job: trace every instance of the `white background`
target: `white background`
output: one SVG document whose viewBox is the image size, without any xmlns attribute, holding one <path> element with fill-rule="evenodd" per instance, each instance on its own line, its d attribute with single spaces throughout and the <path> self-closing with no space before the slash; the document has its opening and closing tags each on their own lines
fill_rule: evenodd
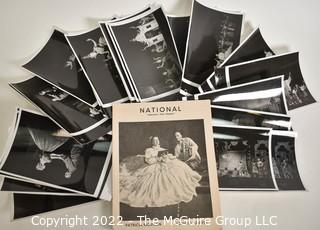
<svg viewBox="0 0 320 230">
<path fill-rule="evenodd" d="M 93 0 L 89 1 L 69 0 L 30 0 L 26 1 L 10 0 L 0 0 L 0 106 L 1 110 L 0 121 L 0 152 L 3 149 L 14 114 L 16 106 L 34 109 L 32 105 L 27 102 L 9 87 L 7 83 L 26 79 L 31 76 L 19 66 L 41 48 L 50 35 L 51 27 L 54 25 L 67 31 L 80 31 L 95 27 L 97 20 L 109 17 L 115 14 L 120 15 L 126 14 L 139 10 L 152 1 L 144 0 L 135 1 L 125 0 Z M 320 206 L 319 165 L 320 161 L 319 144 L 319 104 L 314 104 L 289 112 L 293 120 L 293 126 L 299 135 L 296 147 L 298 163 L 302 179 L 308 191 L 304 192 L 220 192 L 221 198 L 222 214 L 226 217 L 248 217 L 277 216 L 277 226 L 267 226 L 263 227 L 252 225 L 245 229 L 266 229 L 299 230 L 304 229 L 315 230 L 320 228 L 319 211 Z M 245 11 L 245 21 L 244 34 L 248 34 L 254 27 L 259 26 L 266 40 L 277 53 L 292 51 L 300 51 L 300 64 L 306 83 L 316 99 L 320 99 L 320 73 L 319 52 L 320 32 L 319 1 L 315 0 L 302 1 L 298 0 L 268 0 L 264 1 L 248 0 L 201 0 L 207 4 L 224 9 Z M 12 201 L 8 193 L 0 193 L 0 229 L 32 229 L 30 218 L 13 222 L 9 222 L 12 209 Z M 110 205 L 100 201 L 94 204 L 62 210 L 45 215 L 42 217 L 63 217 L 67 214 L 71 217 L 75 215 L 90 217 L 94 215 L 110 215 Z M 170 14 L 185 15 L 190 13 L 191 0 L 164 0 L 156 2 L 163 4 L 165 10 Z M 244 227 L 227 225 L 224 229 L 244 229 Z M 91 227 L 79 227 L 75 229 L 94 229 Z M 45 229 L 40 226 L 33 229 Z M 64 225 L 61 229 L 68 229 Z"/>
</svg>

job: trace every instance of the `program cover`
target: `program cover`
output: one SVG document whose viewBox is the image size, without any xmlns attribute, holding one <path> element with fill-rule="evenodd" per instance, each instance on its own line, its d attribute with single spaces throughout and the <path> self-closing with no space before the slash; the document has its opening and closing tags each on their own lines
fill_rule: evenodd
<svg viewBox="0 0 320 230">
<path fill-rule="evenodd" d="M 113 106 L 113 169 L 113 215 L 119 219 L 114 229 L 143 229 L 149 227 L 156 229 L 219 229 L 214 220 L 220 213 L 217 175 L 214 154 L 213 138 L 211 126 L 211 108 L 208 100 L 201 101 L 140 103 L 136 104 L 121 104 Z"/>
</svg>

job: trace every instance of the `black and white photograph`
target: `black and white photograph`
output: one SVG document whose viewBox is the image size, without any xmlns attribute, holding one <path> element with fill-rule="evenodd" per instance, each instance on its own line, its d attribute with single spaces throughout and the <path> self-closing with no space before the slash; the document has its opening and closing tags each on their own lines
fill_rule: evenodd
<svg viewBox="0 0 320 230">
<path fill-rule="evenodd" d="M 213 126 L 221 126 L 225 125 L 236 126 L 243 126 L 260 127 L 271 128 L 275 130 L 285 130 L 287 131 L 291 129 L 291 120 L 289 116 L 281 114 L 264 112 L 259 111 L 242 109 L 223 106 L 212 106 L 212 118 Z"/>
<path fill-rule="evenodd" d="M 162 219 L 166 216 L 174 216 L 172 217 L 186 216 L 191 218 L 196 217 L 213 217 L 211 203 L 207 161 L 204 134 L 203 120 L 184 120 L 182 121 L 138 122 L 119 123 L 119 127 L 120 191 L 120 214 L 124 220 L 137 220 L 137 216 L 147 213 L 150 218 L 158 218 Z"/>
<path fill-rule="evenodd" d="M 23 194 L 19 194 L 13 193 L 13 203 L 14 207 L 13 212 L 13 220 L 17 220 L 26 217 L 28 217 L 53 211 L 70 207 L 73 207 L 91 202 L 95 202 L 98 201 L 94 198 L 85 196 L 67 196 L 43 195 Z"/>
<path fill-rule="evenodd" d="M 272 131 L 272 155 L 273 169 L 275 177 L 279 190 L 305 190 L 305 188 L 300 177 L 296 157 L 295 145 L 295 141 L 297 134 L 294 132 L 276 131 L 278 132 Z"/>
<path fill-rule="evenodd" d="M 218 175 L 219 186 L 220 190 L 277 190 L 272 169 L 270 143 L 271 139 L 270 130 L 265 128 L 247 127 L 217 126 L 213 126 L 213 132 Z"/>
<path fill-rule="evenodd" d="M 110 21 L 117 22 L 127 20 L 143 13 L 151 9 L 151 5 L 150 7 L 149 5 L 144 8 L 143 9 L 123 17 L 114 16 L 108 20 L 102 21 L 99 22 L 99 26 L 107 44 L 109 51 L 110 52 L 113 59 L 115 65 L 117 69 L 127 93 L 130 101 L 138 101 L 138 97 L 134 89 L 133 83 L 129 80 L 127 76 L 128 71 L 125 68 L 125 64 L 121 56 L 118 54 L 116 44 L 113 39 L 113 36 L 110 30 L 111 29 L 106 26 Z"/>
<path fill-rule="evenodd" d="M 189 24 L 190 20 L 190 16 L 183 16 L 167 15 L 170 26 L 174 39 L 179 55 L 180 61 L 183 67 L 184 60 L 186 44 L 188 33 Z"/>
<path fill-rule="evenodd" d="M 84 103 L 71 95 L 64 92 L 43 80 L 37 77 L 34 77 L 18 83 L 11 83 L 10 86 L 39 108 L 55 122 L 64 129 L 75 139 L 80 143 L 86 143 L 94 141 L 102 136 L 103 136 L 111 131 L 111 119 L 107 117 L 99 107 L 92 107 Z"/>
<path fill-rule="evenodd" d="M 288 110 L 290 110 L 306 105 L 316 102 L 308 89 L 303 77 L 300 67 L 299 60 L 299 52 L 293 52 L 284 54 L 272 56 L 255 60 L 232 65 L 225 67 L 225 74 L 228 87 L 256 80 L 258 80 L 276 76 L 284 75 L 284 87 Z"/>
<path fill-rule="evenodd" d="M 167 19 L 161 7 L 155 7 L 137 16 L 131 18 L 118 21 L 117 20 L 106 23 L 106 25 L 110 30 L 113 38 L 113 42 L 116 43 L 117 53 L 123 60 L 128 78 L 137 96 L 138 101 L 150 101 L 159 99 L 179 92 L 181 80 L 181 65 L 170 27 Z"/>
<path fill-rule="evenodd" d="M 3 177 L 2 182 L 0 182 L 0 191 L 27 194 L 31 194 L 62 195 L 80 195 L 69 191 L 62 190 L 39 184 L 37 184 L 31 181 L 23 180 L 19 178 L 8 176 L 7 175 Z"/>
<path fill-rule="evenodd" d="M 27 70 L 41 78 L 51 83 L 59 89 L 68 93 L 91 106 L 95 105 L 97 101 L 91 87 L 78 62 L 64 35 L 64 33 L 54 28 L 51 36 L 47 42 L 37 54 L 23 66 Z"/>
<path fill-rule="evenodd" d="M 260 29 L 256 28 L 230 55 L 219 67 L 219 68 L 230 65 L 257 59 L 271 56 L 275 55 L 274 51 L 271 49 L 264 39 Z M 207 80 L 203 82 L 199 88 L 200 92 L 210 91 L 216 89 L 227 87 L 226 79 L 224 74 L 219 74 L 215 72 L 209 76 Z"/>
<path fill-rule="evenodd" d="M 84 73 L 88 79 L 96 93 L 97 98 L 100 105 L 105 108 L 107 107 L 111 107 L 113 103 L 121 103 L 129 100 L 125 87 L 124 88 L 123 82 L 114 62 L 113 58 L 106 41 L 100 28 L 98 27 L 85 32 L 75 33 L 70 33 L 66 34 L 66 38 L 70 45 L 83 70 Z"/>
<path fill-rule="evenodd" d="M 264 112 L 277 113 L 287 115 L 287 110 L 283 82 L 283 76 L 279 76 L 272 78 L 261 80 L 226 88 L 200 94 L 192 95 L 194 96 L 183 97 L 183 100 L 203 100 L 208 99 L 211 101 L 211 105 L 216 105 L 232 107 L 259 111 Z"/>
<path fill-rule="evenodd" d="M 184 64 L 183 71 L 181 89 L 181 93 L 185 95 L 194 93 L 203 81 L 205 81 L 214 71 L 232 52 L 235 48 L 239 45 L 243 19 L 243 14 L 240 12 L 234 12 L 222 10 L 201 4 L 198 0 L 194 0 L 191 13 Z"/>
<path fill-rule="evenodd" d="M 106 135 L 89 144 L 83 145 L 79 144 L 69 136 L 66 136 L 63 130 L 47 117 L 35 113 L 20 109 L 18 109 L 19 117 L 15 129 L 8 140 L 7 148 L 0 162 L 1 173 L 11 176 L 22 178 L 40 184 L 81 194 L 108 200 L 111 198 L 111 194 L 107 194 L 108 189 L 104 186 L 109 186 L 110 180 L 109 172 L 111 167 L 111 135 Z"/>
</svg>

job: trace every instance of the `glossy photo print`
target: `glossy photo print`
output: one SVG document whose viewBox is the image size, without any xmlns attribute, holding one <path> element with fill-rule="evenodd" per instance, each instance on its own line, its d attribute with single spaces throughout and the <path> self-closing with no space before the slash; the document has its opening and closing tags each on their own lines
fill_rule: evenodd
<svg viewBox="0 0 320 230">
<path fill-rule="evenodd" d="M 127 77 L 135 91 L 139 101 L 148 101 L 157 100 L 170 95 L 175 94 L 179 91 L 181 80 L 181 66 L 177 51 L 169 25 L 166 17 L 160 7 L 157 7 L 137 16 L 127 19 L 119 21 L 110 21 L 107 25 L 111 32 L 118 49 L 117 52 L 123 60 L 127 74 Z"/>
<path fill-rule="evenodd" d="M 128 79 L 127 75 L 127 71 L 125 68 L 125 63 L 124 63 L 122 58 L 117 51 L 119 49 L 114 41 L 114 37 L 107 25 L 110 21 L 117 22 L 129 19 L 139 15 L 151 9 L 151 8 L 152 7 L 148 6 L 143 9 L 124 17 L 114 17 L 109 20 L 104 21 L 100 21 L 99 24 L 101 31 L 102 32 L 111 54 L 115 65 L 121 78 L 123 84 L 125 88 L 130 101 L 138 101 L 138 97 L 133 86 L 131 81 Z"/>
<path fill-rule="evenodd" d="M 185 58 L 184 60 L 183 75 L 181 89 L 181 93 L 185 95 L 196 93 L 197 89 L 203 81 L 205 81 L 215 69 L 217 67 L 225 60 L 240 43 L 240 38 L 243 18 L 243 14 L 239 12 L 229 12 L 207 6 L 202 4 L 198 1 L 194 0 L 193 3 L 188 34 Z"/>
<path fill-rule="evenodd" d="M 277 113 L 282 114 L 287 114 L 286 102 L 285 97 L 283 83 L 283 76 L 279 76 L 268 79 L 257 81 L 252 82 L 235 86 L 201 94 L 197 94 L 192 96 L 184 97 L 183 100 L 203 100 L 208 99 L 211 101 L 211 105 L 216 105 L 260 111 L 265 112 Z"/>
<path fill-rule="evenodd" d="M 47 117 L 23 110 L 19 109 L 20 115 L 15 128 L 8 141 L 7 149 L 0 162 L 1 172 L 8 175 L 17 177 L 56 188 L 94 197 L 99 197 L 105 199 L 110 200 L 112 194 L 104 194 L 105 188 L 109 177 L 111 152 L 111 136 L 107 135 L 90 144 L 82 145 L 78 143 L 69 136 L 66 135 L 64 131 Z"/>
<path fill-rule="evenodd" d="M 266 57 L 275 55 L 274 53 L 267 43 L 263 37 L 259 28 L 257 28 L 241 43 L 219 67 L 220 68 L 230 65 Z M 220 74 L 216 71 L 211 74 L 206 81 L 203 82 L 199 88 L 199 93 L 209 91 L 216 89 L 227 87 L 226 79 L 224 74 Z"/>
<path fill-rule="evenodd" d="M 37 194 L 56 195 L 72 195 L 76 194 L 69 191 L 59 189 L 34 183 L 33 181 L 24 180 L 20 178 L 8 176 L 4 176 L 2 182 L 0 182 L 1 191 L 18 193 L 25 194 Z"/>
<path fill-rule="evenodd" d="M 62 90 L 72 95 L 85 103 L 92 106 L 96 103 L 96 99 L 92 91 L 92 89 L 77 60 L 64 35 L 64 33 L 56 29 L 54 29 L 49 40 L 47 42 L 37 54 L 29 61 L 22 66 L 32 73 L 51 83 L 61 90 Z"/>
<path fill-rule="evenodd" d="M 291 129 L 291 119 L 289 116 L 281 114 L 264 112 L 252 110 L 242 109 L 223 106 L 216 106 L 212 105 L 212 122 L 214 126 L 232 125 L 235 126 L 243 126 L 260 127 L 271 128 L 275 130 L 285 130 L 287 131 Z"/>
<path fill-rule="evenodd" d="M 84 73 L 87 77 L 96 93 L 99 104 L 103 107 L 111 107 L 113 103 L 118 103 L 128 101 L 128 96 L 119 74 L 108 46 L 100 27 L 81 33 L 72 33 L 65 35 L 68 41 L 83 70 Z"/>
<path fill-rule="evenodd" d="M 174 39 L 179 55 L 179 56 L 182 66 L 184 61 L 186 44 L 188 33 L 189 24 L 190 20 L 190 16 L 181 16 L 167 15 L 170 26 Z"/>
<path fill-rule="evenodd" d="M 10 84 L 15 90 L 38 107 L 60 126 L 65 129 L 68 133 L 80 143 L 86 143 L 94 141 L 103 136 L 111 131 L 111 120 L 103 112 L 99 107 L 92 107 L 86 104 L 74 97 L 60 90 L 54 86 L 37 77 L 34 77 L 27 80 L 17 83 Z"/>
<path fill-rule="evenodd" d="M 270 129 L 251 127 L 214 126 L 213 128 L 215 151 L 217 165 L 219 185 L 220 190 L 273 190 L 277 189 L 274 178 L 272 169 L 270 144 L 271 138 L 270 133 Z"/>
<path fill-rule="evenodd" d="M 14 209 L 13 220 L 17 220 L 21 218 L 28 217 L 53 211 L 70 207 L 82 205 L 87 203 L 96 201 L 96 199 L 91 197 L 81 196 L 67 196 L 43 195 L 19 194 L 13 193 L 13 199 Z"/>
<path fill-rule="evenodd" d="M 272 153 L 273 169 L 275 177 L 279 190 L 305 190 L 303 183 L 302 183 L 298 169 L 295 147 L 295 140 L 297 135 L 295 132 L 273 131 L 272 134 Z"/>
<path fill-rule="evenodd" d="M 299 62 L 299 52 L 293 52 L 259 59 L 229 66 L 226 66 L 224 70 L 228 87 L 249 82 L 281 75 L 284 75 L 284 87 L 288 110 L 290 110 L 306 105 L 316 102 L 308 89 L 303 77 L 300 67 Z"/>
</svg>

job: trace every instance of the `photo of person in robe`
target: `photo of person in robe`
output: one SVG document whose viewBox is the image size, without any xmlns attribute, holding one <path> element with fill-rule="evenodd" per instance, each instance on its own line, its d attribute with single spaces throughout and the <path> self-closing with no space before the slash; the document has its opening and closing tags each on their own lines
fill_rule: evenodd
<svg viewBox="0 0 320 230">
<path fill-rule="evenodd" d="M 197 197 L 196 187 L 200 186 L 199 182 L 202 178 L 200 174 L 194 170 L 186 163 L 173 154 L 168 152 L 166 149 L 161 147 L 159 137 L 155 136 L 150 137 L 151 146 L 145 149 L 144 155 L 134 156 L 144 160 L 144 164 L 135 169 L 131 170 L 132 166 L 129 162 L 124 159 L 124 161 L 120 162 L 120 201 L 132 207 L 161 207 L 178 204 L 182 202 L 190 202 L 196 195 Z"/>
<path fill-rule="evenodd" d="M 198 146 L 191 138 L 182 136 L 181 132 L 177 131 L 174 134 L 177 141 L 177 143 L 175 147 L 175 156 L 180 160 L 188 164 L 192 169 L 196 169 L 199 165 L 201 162 L 201 158 L 198 152 Z"/>
</svg>

